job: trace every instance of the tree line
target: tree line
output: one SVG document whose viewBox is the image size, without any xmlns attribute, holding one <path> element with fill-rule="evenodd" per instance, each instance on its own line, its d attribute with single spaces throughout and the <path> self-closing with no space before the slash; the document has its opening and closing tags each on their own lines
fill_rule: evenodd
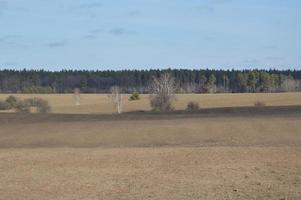
<svg viewBox="0 0 301 200">
<path fill-rule="evenodd" d="M 149 83 L 156 77 L 160 77 L 160 74 L 169 73 L 174 78 L 177 85 L 177 93 L 204 93 L 229 92 L 233 93 L 240 92 L 274 92 L 301 91 L 301 70 L 247 70 L 220 70 L 202 69 L 198 70 L 176 69 L 172 69 L 158 70 L 125 70 L 115 71 L 109 70 L 105 71 L 69 70 L 56 71 L 34 70 L 0 70 L 0 92 L 5 93 L 72 93 L 76 87 L 83 93 L 109 93 L 112 86 L 119 86 L 122 90 L 122 92 L 131 93 L 135 91 L 142 93 L 149 93 Z"/>
</svg>

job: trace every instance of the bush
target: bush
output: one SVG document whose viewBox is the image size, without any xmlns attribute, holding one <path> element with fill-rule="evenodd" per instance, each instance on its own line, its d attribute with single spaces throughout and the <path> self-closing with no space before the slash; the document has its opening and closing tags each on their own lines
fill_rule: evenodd
<svg viewBox="0 0 301 200">
<path fill-rule="evenodd" d="M 51 108 L 48 102 L 48 101 L 45 100 L 40 98 L 34 98 L 33 101 L 33 106 L 37 107 L 37 111 L 40 113 L 47 113 L 51 111 Z"/>
<path fill-rule="evenodd" d="M 10 95 L 10 96 L 6 98 L 6 102 L 10 105 L 11 108 L 15 108 L 18 102 L 19 101 L 17 97 Z"/>
<path fill-rule="evenodd" d="M 189 102 L 187 105 L 187 106 L 186 110 L 190 112 L 194 112 L 199 110 L 199 104 L 196 102 Z"/>
<path fill-rule="evenodd" d="M 17 112 L 25 113 L 29 113 L 31 110 L 31 108 L 37 108 L 37 112 L 42 113 L 47 113 L 51 111 L 51 108 L 48 102 L 48 101 L 45 100 L 40 98 L 33 98 L 29 99 L 26 99 L 17 103 L 16 107 L 15 107 Z"/>
<path fill-rule="evenodd" d="M 4 101 L 0 101 L 0 110 L 8 110 L 12 108 L 10 104 L 8 102 Z"/>
<path fill-rule="evenodd" d="M 264 102 L 258 101 L 256 102 L 255 102 L 254 106 L 257 107 L 265 107 L 266 105 Z"/>
<path fill-rule="evenodd" d="M 130 97 L 129 100 L 131 101 L 140 100 L 140 94 L 138 92 L 134 92 Z"/>
<path fill-rule="evenodd" d="M 29 101 L 25 100 L 21 101 L 18 101 L 18 102 L 15 107 L 16 111 L 20 113 L 29 113 L 30 111 L 31 105 L 30 107 Z"/>
<path fill-rule="evenodd" d="M 157 112 L 168 112 L 174 110 L 173 106 L 172 105 L 172 101 L 168 98 L 170 97 L 164 98 L 159 97 L 161 96 L 152 96 L 150 102 L 152 109 L 152 111 Z"/>
</svg>

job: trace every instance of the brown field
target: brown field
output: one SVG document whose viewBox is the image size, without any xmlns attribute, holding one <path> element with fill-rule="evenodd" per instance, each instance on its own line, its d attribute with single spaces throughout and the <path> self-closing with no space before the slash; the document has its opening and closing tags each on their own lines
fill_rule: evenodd
<svg viewBox="0 0 301 200">
<path fill-rule="evenodd" d="M 73 114 L 26 114 L 0 113 L 0 199 L 21 199 L 106 199 L 110 200 L 121 199 L 185 199 L 256 199 L 297 200 L 301 199 L 301 107 L 292 105 L 301 105 L 301 93 L 288 93 L 286 94 L 238 94 L 216 95 L 179 95 L 176 105 L 177 110 L 183 108 L 190 99 L 200 102 L 202 107 L 211 108 L 242 106 L 253 106 L 255 101 L 264 101 L 271 108 L 243 109 L 232 108 L 224 109 L 210 109 L 203 112 L 192 114 L 186 113 L 164 114 L 132 113 L 119 116 L 95 113 L 109 113 L 113 111 L 109 101 L 105 95 L 82 95 L 82 105 L 77 107 L 72 104 L 72 95 L 41 95 L 49 100 L 55 113 L 73 113 Z M 142 101 L 126 102 L 125 107 L 127 111 L 145 110 L 143 105 L 149 105 L 145 95 Z M 94 113 L 94 114 L 75 114 L 74 113 Z M 1 99 L 6 95 L 0 95 Z"/>
<path fill-rule="evenodd" d="M 301 92 L 297 93 L 278 93 L 264 94 L 260 93 L 250 94 L 180 94 L 176 96 L 177 100 L 175 102 L 175 109 L 185 109 L 188 102 L 191 101 L 195 101 L 199 103 L 202 108 L 223 107 L 252 106 L 258 101 L 264 102 L 268 106 L 291 105 L 301 105 Z M 107 94 L 81 94 L 81 105 L 76 107 L 73 94 L 45 94 L 47 95 L 39 94 L 16 94 L 14 95 L 22 98 L 37 97 L 41 97 L 49 101 L 50 104 L 54 113 L 113 113 L 115 110 Z M 137 101 L 128 101 L 129 95 L 124 95 L 123 101 L 124 103 L 124 111 L 127 112 L 145 110 L 150 110 L 148 95 L 141 95 L 141 100 Z M 0 100 L 6 98 L 10 94 L 0 94 Z"/>
</svg>

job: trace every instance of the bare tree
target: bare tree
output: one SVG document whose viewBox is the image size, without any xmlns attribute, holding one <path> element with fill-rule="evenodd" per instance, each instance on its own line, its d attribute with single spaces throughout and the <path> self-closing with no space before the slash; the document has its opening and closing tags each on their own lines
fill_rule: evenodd
<svg viewBox="0 0 301 200">
<path fill-rule="evenodd" d="M 118 115 L 119 114 L 122 113 L 122 97 L 121 90 L 118 86 L 115 86 L 111 87 L 111 93 L 110 97 L 112 101 L 112 103 L 116 106 L 117 110 Z"/>
<path fill-rule="evenodd" d="M 154 111 L 168 111 L 172 110 L 172 103 L 175 99 L 175 96 L 176 86 L 174 78 L 168 73 L 164 73 L 158 78 L 153 78 L 153 80 L 150 86 L 150 91 L 151 93 L 150 98 L 151 102 L 151 106 Z"/>
<path fill-rule="evenodd" d="M 80 89 L 79 88 L 75 88 L 74 91 L 74 97 L 75 105 L 78 106 L 80 105 Z"/>
</svg>

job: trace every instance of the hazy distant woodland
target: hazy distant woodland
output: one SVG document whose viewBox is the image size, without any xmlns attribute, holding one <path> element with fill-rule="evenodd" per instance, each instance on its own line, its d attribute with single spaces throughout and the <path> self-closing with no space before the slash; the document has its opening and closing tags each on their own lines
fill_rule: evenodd
<svg viewBox="0 0 301 200">
<path fill-rule="evenodd" d="M 149 84 L 153 77 L 159 77 L 161 73 L 168 72 L 174 77 L 177 84 L 177 93 L 212 93 L 265 92 L 274 92 L 301 91 L 301 70 L 246 70 L 242 71 L 238 70 L 197 70 L 175 69 L 169 69 L 165 70 L 132 70 L 110 71 L 82 71 L 64 70 L 60 71 L 28 70 L 17 71 L 15 70 L 0 70 L 0 92 L 5 93 L 68 93 L 73 92 L 75 88 L 79 88 L 82 93 L 100 93 L 109 92 L 111 87 L 116 85 L 121 87 L 122 91 L 129 93 L 136 91 L 143 93 L 147 93 Z"/>
</svg>

